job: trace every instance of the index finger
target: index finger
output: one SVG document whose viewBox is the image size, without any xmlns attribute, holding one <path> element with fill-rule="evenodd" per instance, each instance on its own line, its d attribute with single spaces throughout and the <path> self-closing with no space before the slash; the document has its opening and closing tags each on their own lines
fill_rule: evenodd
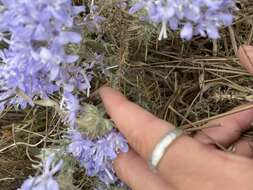
<svg viewBox="0 0 253 190">
<path fill-rule="evenodd" d="M 122 94 L 117 91 L 107 87 L 103 87 L 100 92 L 105 108 L 120 131 L 124 134 L 132 148 L 142 157 L 147 161 L 154 147 L 166 133 L 174 128 L 174 126 L 162 120 L 157 118 L 139 106 L 127 100 Z M 211 168 L 219 168 L 215 171 L 220 174 L 218 176 L 223 173 L 220 165 L 214 157 L 213 150 L 208 150 L 205 146 L 188 136 L 183 135 L 174 142 L 173 143 L 166 152 L 159 165 L 158 169 L 163 176 L 170 182 L 170 180 L 175 181 L 177 177 L 183 179 L 181 175 L 170 175 L 173 173 L 192 173 L 191 176 L 204 176 L 210 173 Z M 209 160 L 208 167 L 204 167 L 207 159 Z"/>
</svg>

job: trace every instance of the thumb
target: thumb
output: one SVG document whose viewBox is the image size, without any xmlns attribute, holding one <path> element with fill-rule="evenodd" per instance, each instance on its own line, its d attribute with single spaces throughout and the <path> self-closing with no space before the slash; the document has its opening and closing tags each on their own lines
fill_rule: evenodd
<svg viewBox="0 0 253 190">
<path fill-rule="evenodd" d="M 242 45 L 239 49 L 238 54 L 240 61 L 240 62 L 244 68 L 245 67 L 248 71 L 249 73 L 253 74 L 253 46 L 246 45 Z"/>
</svg>

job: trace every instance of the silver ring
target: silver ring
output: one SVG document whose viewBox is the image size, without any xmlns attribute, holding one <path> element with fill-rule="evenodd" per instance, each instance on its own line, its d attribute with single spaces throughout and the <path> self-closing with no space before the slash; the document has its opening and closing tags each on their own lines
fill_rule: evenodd
<svg viewBox="0 0 253 190">
<path fill-rule="evenodd" d="M 183 131 L 180 129 L 176 128 L 171 131 L 168 132 L 160 141 L 154 148 L 149 161 L 149 165 L 152 170 L 155 170 L 157 167 L 160 161 L 164 155 L 167 149 L 177 138 L 183 134 Z"/>
</svg>

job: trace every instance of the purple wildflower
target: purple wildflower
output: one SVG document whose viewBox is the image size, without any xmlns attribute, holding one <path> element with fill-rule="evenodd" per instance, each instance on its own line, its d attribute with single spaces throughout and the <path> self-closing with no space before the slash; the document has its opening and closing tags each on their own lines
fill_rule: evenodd
<svg viewBox="0 0 253 190">
<path fill-rule="evenodd" d="M 186 23 L 188 24 L 184 24 L 186 25 L 182 28 L 181 33 L 181 38 L 184 39 L 188 40 L 192 39 L 193 35 L 193 27 L 191 23 Z"/>
<path fill-rule="evenodd" d="M 53 155 L 51 155 L 44 161 L 43 166 L 43 172 L 40 176 L 34 177 L 28 178 L 30 179 L 25 180 L 23 184 L 19 190 L 58 190 L 60 189 L 58 183 L 54 178 L 53 176 L 60 170 L 63 164 L 63 162 L 62 160 L 57 163 L 58 164 L 53 164 L 53 163 L 55 156 Z"/>
<path fill-rule="evenodd" d="M 190 40 L 193 36 L 198 35 L 205 37 L 207 36 L 212 39 L 216 39 L 219 38 L 219 34 L 218 29 L 223 26 L 228 26 L 232 24 L 234 18 L 231 12 L 236 9 L 234 0 L 140 0 L 133 5 L 129 11 L 130 15 L 146 7 L 148 14 L 147 19 L 152 22 L 158 24 L 162 25 L 159 37 L 159 41 L 163 38 L 167 38 L 167 27 L 173 30 L 181 29 L 181 38 L 188 40 Z"/>
<path fill-rule="evenodd" d="M 82 73 L 82 69 L 74 64 L 78 60 L 78 55 L 67 54 L 65 51 L 65 45 L 69 43 L 79 43 L 81 40 L 81 34 L 70 31 L 74 26 L 74 17 L 85 9 L 82 7 L 74 7 L 71 0 L 56 0 L 52 1 L 48 0 L 43 1 L 41 0 L 36 1 L 30 0 L 23 1 L 15 0 L 10 1 L 4 0 L 0 0 L 0 3 L 3 9 L 0 13 L 0 37 L 8 44 L 8 48 L 0 51 L 0 58 L 4 64 L 0 65 L 0 84 L 1 88 L 0 99 L 4 99 L 15 94 L 18 89 L 31 99 L 38 98 L 46 99 L 51 94 L 58 91 L 62 88 L 69 93 L 75 88 L 84 91 L 91 87 L 87 84 L 90 80 Z M 3 102 L 0 106 L 3 109 L 6 104 L 18 105 L 22 108 L 25 108 L 28 102 L 21 97 L 16 96 L 7 102 Z"/>
<path fill-rule="evenodd" d="M 127 0 L 120 0 L 116 3 L 116 7 L 117 7 L 124 10 L 125 9 L 127 8 Z"/>
<path fill-rule="evenodd" d="M 90 13 L 85 16 L 84 19 L 84 23 L 87 28 L 89 31 L 90 32 L 95 32 L 99 33 L 102 32 L 101 24 L 103 24 L 106 19 L 105 17 L 99 15 L 99 13 L 98 6 L 94 5 L 91 5 L 90 9 Z"/>
<path fill-rule="evenodd" d="M 69 123 L 72 128 L 75 127 L 76 120 L 78 112 L 80 108 L 78 98 L 71 93 L 70 92 L 66 92 L 63 94 L 63 98 L 62 103 L 65 104 L 63 103 L 67 104 L 65 106 L 68 114 L 67 115 L 66 119 L 67 123 Z M 62 106 L 63 108 L 63 105 Z"/>
<path fill-rule="evenodd" d="M 118 153 L 123 152 L 128 152 L 128 145 L 124 137 L 120 133 L 113 131 L 106 135 L 100 138 L 94 140 L 90 140 L 79 133 L 81 132 L 74 130 L 70 132 L 70 136 L 71 142 L 68 147 L 68 152 L 72 154 L 78 161 L 79 159 L 80 164 L 86 168 L 86 172 L 88 176 L 96 176 L 107 185 L 114 183 L 118 180 L 113 169 L 112 165 L 112 161 L 116 158 Z"/>
</svg>

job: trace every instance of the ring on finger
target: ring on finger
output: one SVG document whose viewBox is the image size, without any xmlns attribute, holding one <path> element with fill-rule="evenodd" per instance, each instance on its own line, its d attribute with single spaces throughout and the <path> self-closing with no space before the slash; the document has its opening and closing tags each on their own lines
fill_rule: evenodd
<svg viewBox="0 0 253 190">
<path fill-rule="evenodd" d="M 155 170 L 157 168 L 160 161 L 164 155 L 169 146 L 179 137 L 183 134 L 183 130 L 179 129 L 180 128 L 176 128 L 171 131 L 168 132 L 156 145 L 151 154 L 149 161 L 149 165 L 152 170 Z"/>
</svg>

